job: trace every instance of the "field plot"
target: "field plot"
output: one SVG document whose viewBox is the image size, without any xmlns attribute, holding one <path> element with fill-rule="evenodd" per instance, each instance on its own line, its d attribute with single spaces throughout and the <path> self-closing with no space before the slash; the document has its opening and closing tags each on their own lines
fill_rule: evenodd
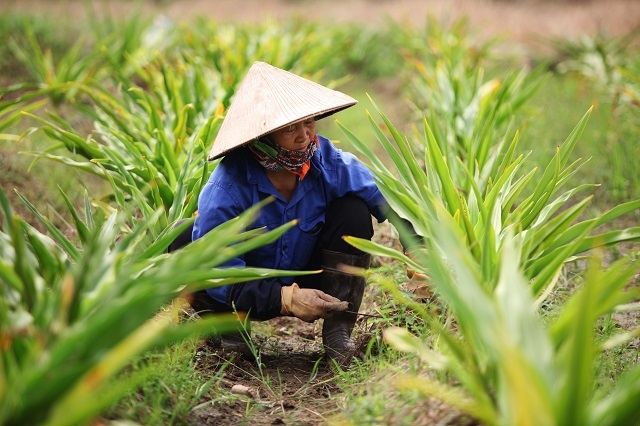
<svg viewBox="0 0 640 426">
<path fill-rule="evenodd" d="M 1 55 L 0 86 L 0 424 L 148 424 L 233 425 L 237 424 L 548 425 L 639 425 L 640 320 L 640 3 L 632 0 L 587 1 L 409 0 L 254 0 L 109 2 L 6 0 L 0 3 Z M 348 242 L 374 256 L 364 300 L 354 333 L 358 354 L 348 369 L 331 367 L 322 356 L 321 321 L 310 323 L 287 317 L 251 323 L 250 354 L 223 345 L 216 333 L 237 327 L 235 315 L 198 317 L 185 301 L 193 290 L 290 273 L 249 268 L 234 272 L 223 267 L 225 260 L 276 240 L 294 223 L 263 233 L 245 232 L 259 213 L 260 205 L 173 254 L 165 250 L 181 230 L 176 224 L 197 214 L 197 196 L 217 163 L 205 159 L 241 78 L 255 60 L 265 61 L 356 97 L 359 105 L 318 123 L 319 131 L 343 150 L 355 153 L 373 174 L 392 209 L 415 227 L 418 249 L 404 254 L 398 237 L 407 230 L 376 222 L 373 243 L 348 237 Z M 407 270 L 419 272 L 425 279 L 410 279 Z"/>
</svg>

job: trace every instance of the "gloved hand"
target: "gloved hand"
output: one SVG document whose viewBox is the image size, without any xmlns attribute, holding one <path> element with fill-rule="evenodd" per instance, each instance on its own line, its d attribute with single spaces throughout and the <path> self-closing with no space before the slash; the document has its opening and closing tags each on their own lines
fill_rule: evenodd
<svg viewBox="0 0 640 426">
<path fill-rule="evenodd" d="M 281 293 L 282 302 L 281 315 L 294 316 L 306 322 L 312 322 L 319 318 L 330 318 L 334 312 L 344 311 L 348 309 L 348 302 L 342 301 L 319 290 L 315 289 L 302 289 L 295 283 L 290 286 L 283 286 Z"/>
</svg>

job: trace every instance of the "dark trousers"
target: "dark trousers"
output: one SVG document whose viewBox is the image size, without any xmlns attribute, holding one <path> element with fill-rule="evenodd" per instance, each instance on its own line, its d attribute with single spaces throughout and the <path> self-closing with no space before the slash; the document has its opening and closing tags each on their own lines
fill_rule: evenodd
<svg viewBox="0 0 640 426">
<path fill-rule="evenodd" d="M 318 240 L 315 245 L 310 259 L 304 269 L 309 270 L 315 270 L 322 269 L 322 252 L 325 250 L 353 255 L 360 255 L 365 254 L 346 242 L 342 237 L 347 235 L 370 240 L 374 233 L 371 214 L 366 205 L 360 198 L 352 196 L 345 196 L 334 201 L 329 207 L 325 216 L 325 223 Z M 301 287 L 314 288 L 320 288 L 321 274 L 296 277 L 296 281 Z"/>
</svg>

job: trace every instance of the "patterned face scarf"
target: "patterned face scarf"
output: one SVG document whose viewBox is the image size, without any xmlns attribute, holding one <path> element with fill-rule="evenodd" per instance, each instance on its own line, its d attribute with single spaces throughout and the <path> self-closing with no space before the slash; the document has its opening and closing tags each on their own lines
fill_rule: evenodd
<svg viewBox="0 0 640 426">
<path fill-rule="evenodd" d="M 258 161 L 265 169 L 276 171 L 285 169 L 299 176 L 300 180 L 304 180 L 303 179 L 310 168 L 310 161 L 314 154 L 318 148 L 319 141 L 316 135 L 314 141 L 303 151 L 297 151 L 285 149 L 279 145 L 269 136 L 264 136 L 250 143 L 248 147 Z"/>
</svg>

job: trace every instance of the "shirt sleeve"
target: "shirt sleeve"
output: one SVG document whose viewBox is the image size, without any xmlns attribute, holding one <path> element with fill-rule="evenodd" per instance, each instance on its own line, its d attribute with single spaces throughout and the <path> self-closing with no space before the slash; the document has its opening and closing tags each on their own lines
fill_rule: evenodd
<svg viewBox="0 0 640 426">
<path fill-rule="evenodd" d="M 244 312 L 249 312 L 250 317 L 261 320 L 265 320 L 278 316 L 281 310 L 281 290 L 282 284 L 280 279 L 268 279 L 256 280 L 230 285 L 210 288 L 206 290 L 208 295 L 217 301 L 228 306 L 230 310 L 235 309 Z M 243 205 L 234 195 L 232 191 L 228 191 L 222 186 L 210 181 L 205 186 L 200 195 L 198 209 L 198 215 L 195 220 L 192 240 L 200 238 L 220 224 L 236 217 L 249 207 Z M 246 263 L 242 255 L 225 263 L 220 267 L 245 267 Z M 242 191 L 243 189 L 233 185 L 234 191 Z"/>
<path fill-rule="evenodd" d="M 229 290 L 227 294 L 227 304 L 242 312 L 249 312 L 249 316 L 254 319 L 263 320 L 267 320 L 280 315 L 281 309 L 281 291 L 283 284 L 278 278 L 271 278 L 240 283 L 228 286 Z"/>
</svg>

